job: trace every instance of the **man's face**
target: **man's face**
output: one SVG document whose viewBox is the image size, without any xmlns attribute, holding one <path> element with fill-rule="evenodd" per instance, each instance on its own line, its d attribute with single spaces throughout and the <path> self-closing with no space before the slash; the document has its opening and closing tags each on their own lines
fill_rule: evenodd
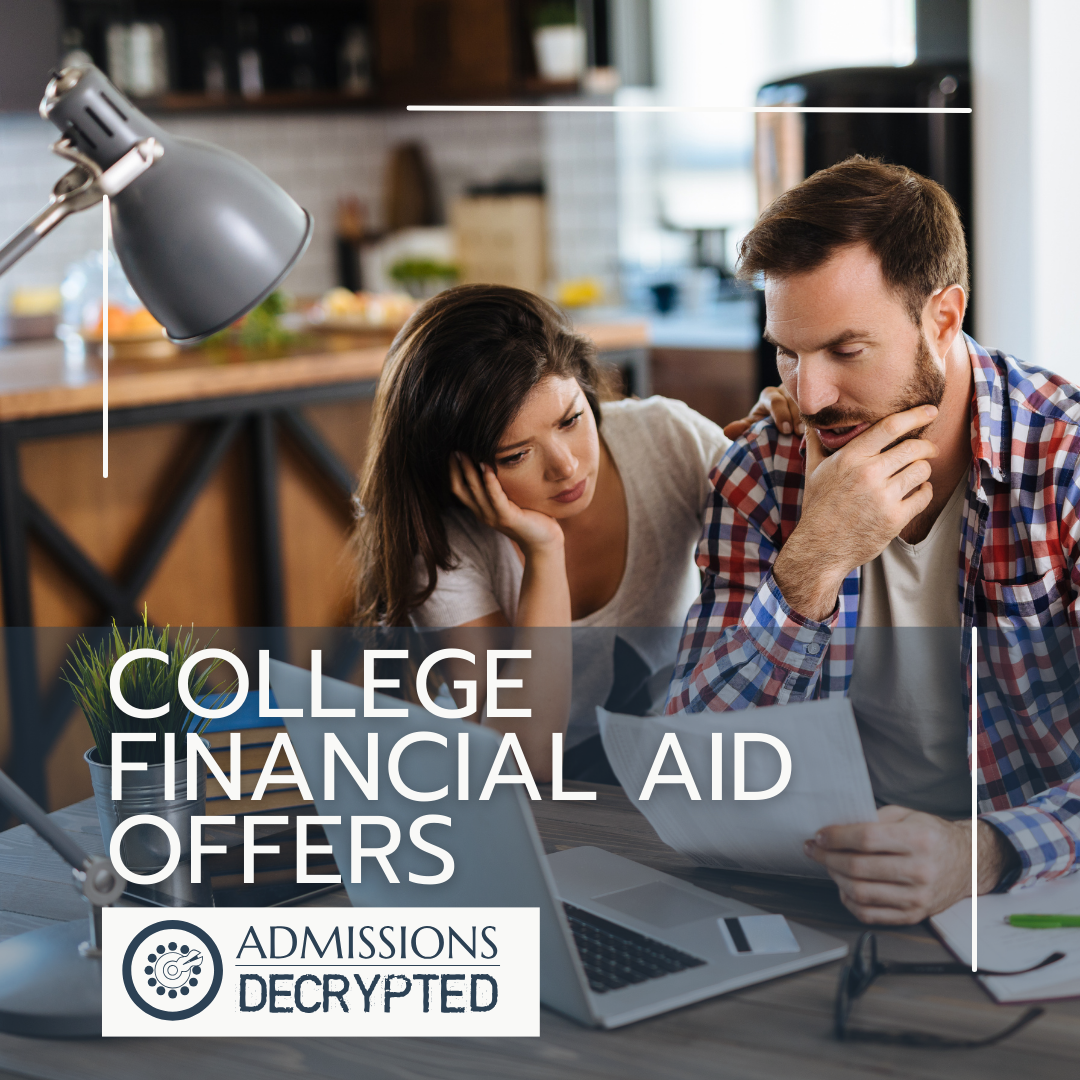
<svg viewBox="0 0 1080 1080">
<path fill-rule="evenodd" d="M 766 338 L 777 346 L 777 364 L 785 387 L 796 400 L 806 423 L 815 428 L 826 454 L 833 453 L 881 418 L 923 404 L 940 405 L 945 392 L 945 364 L 931 352 L 922 328 L 914 324 L 900 297 L 885 284 L 878 259 L 863 245 L 841 248 L 826 264 L 810 272 L 782 277 L 766 275 L 765 292 L 767 313 Z M 907 438 L 918 438 L 924 429 L 908 433 Z"/>
</svg>

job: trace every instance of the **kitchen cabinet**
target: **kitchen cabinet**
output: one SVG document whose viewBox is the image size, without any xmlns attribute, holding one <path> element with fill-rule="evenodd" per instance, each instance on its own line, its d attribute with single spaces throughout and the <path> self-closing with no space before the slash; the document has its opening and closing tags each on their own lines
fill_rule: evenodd
<svg viewBox="0 0 1080 1080">
<path fill-rule="evenodd" d="M 409 97 L 412 101 L 436 100 L 455 95 L 485 95 L 510 93 L 515 75 L 513 48 L 513 5 L 507 0 L 374 0 L 372 15 L 377 47 L 376 71 L 381 94 L 391 99 Z"/>
<path fill-rule="evenodd" d="M 756 353 L 750 349 L 731 349 L 654 347 L 651 351 L 652 392 L 680 400 L 721 426 L 748 415 L 758 396 Z"/>
</svg>

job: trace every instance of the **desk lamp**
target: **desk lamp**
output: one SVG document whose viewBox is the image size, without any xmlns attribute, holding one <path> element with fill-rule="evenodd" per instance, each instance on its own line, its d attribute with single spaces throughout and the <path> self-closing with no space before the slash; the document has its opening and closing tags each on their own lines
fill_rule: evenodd
<svg viewBox="0 0 1080 1080">
<path fill-rule="evenodd" d="M 90 208 L 109 195 L 113 241 L 120 263 L 135 292 L 175 343 L 193 343 L 223 329 L 268 297 L 305 251 L 312 232 L 312 218 L 285 191 L 240 156 L 208 143 L 169 135 L 130 103 L 95 66 L 67 66 L 50 80 L 38 111 L 63 133 L 51 149 L 75 164 L 56 184 L 49 204 L 0 250 L 0 274 L 4 273 L 68 215 Z"/>
<path fill-rule="evenodd" d="M 213 145 L 169 135 L 131 104 L 95 66 L 65 67 L 49 81 L 39 112 L 63 133 L 52 149 L 75 166 L 57 182 L 48 205 L 0 250 L 0 275 L 6 271 L 66 217 L 96 205 L 108 195 L 115 250 L 132 287 L 174 342 L 194 343 L 226 327 L 270 295 L 300 257 L 311 238 L 312 218 L 277 185 L 238 155 Z M 77 886 L 90 904 L 89 934 L 84 920 L 42 928 L 0 942 L 0 1031 L 24 1035 L 75 1036 L 101 1035 L 101 909 L 119 898 L 126 884 L 107 858 L 89 856 L 1 771 L 0 802 L 42 836 L 72 868 Z"/>
<path fill-rule="evenodd" d="M 76 887 L 90 904 L 89 923 L 81 919 L 33 930 L 0 942 L 0 1032 L 32 1036 L 79 1037 L 101 1035 L 101 975 L 102 907 L 116 902 L 126 885 L 107 857 L 89 855 L 20 788 L 0 770 L 0 803 L 36 831 L 71 866 Z"/>
</svg>

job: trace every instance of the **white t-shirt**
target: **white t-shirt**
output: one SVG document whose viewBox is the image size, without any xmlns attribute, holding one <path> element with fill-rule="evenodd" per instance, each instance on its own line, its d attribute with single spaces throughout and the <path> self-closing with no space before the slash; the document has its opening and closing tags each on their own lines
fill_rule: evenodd
<svg viewBox="0 0 1080 1080">
<path fill-rule="evenodd" d="M 951 818 L 963 817 L 970 813 L 970 790 L 963 674 L 960 661 L 960 615 L 958 597 L 960 526 L 968 479 L 966 473 L 925 538 L 915 546 L 896 537 L 878 558 L 862 566 L 857 637 L 850 692 L 874 792 L 879 800 Z"/>
<path fill-rule="evenodd" d="M 574 678 L 572 711 L 565 744 L 569 748 L 596 732 L 595 707 L 608 701 L 614 675 L 615 627 L 656 676 L 649 683 L 654 704 L 661 708 L 686 613 L 700 592 L 700 577 L 694 558 L 702 526 L 702 512 L 711 491 L 709 474 L 731 442 L 718 426 L 679 401 L 656 396 L 640 401 L 630 399 L 602 404 L 601 433 L 621 477 L 627 506 L 628 532 L 625 573 L 613 597 L 599 610 L 574 622 Z M 454 627 L 499 610 L 513 623 L 524 571 L 510 538 L 476 521 L 466 510 L 448 512 L 444 520 L 456 565 L 439 573 L 434 593 L 411 616 L 414 626 Z"/>
</svg>

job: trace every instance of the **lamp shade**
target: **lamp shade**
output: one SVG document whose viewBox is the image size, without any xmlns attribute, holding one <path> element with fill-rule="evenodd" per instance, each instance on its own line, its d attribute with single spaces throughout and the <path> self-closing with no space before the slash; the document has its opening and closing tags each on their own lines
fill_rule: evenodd
<svg viewBox="0 0 1080 1080">
<path fill-rule="evenodd" d="M 113 240 L 118 258 L 135 292 L 175 342 L 193 343 L 225 328 L 271 294 L 304 252 L 312 234 L 312 217 L 275 183 L 237 154 L 209 143 L 170 135 L 133 106 L 96 67 L 67 68 L 49 84 L 41 111 L 83 155 L 105 171 L 146 138 L 154 138 L 163 148 L 159 159 L 110 199 Z"/>
</svg>

